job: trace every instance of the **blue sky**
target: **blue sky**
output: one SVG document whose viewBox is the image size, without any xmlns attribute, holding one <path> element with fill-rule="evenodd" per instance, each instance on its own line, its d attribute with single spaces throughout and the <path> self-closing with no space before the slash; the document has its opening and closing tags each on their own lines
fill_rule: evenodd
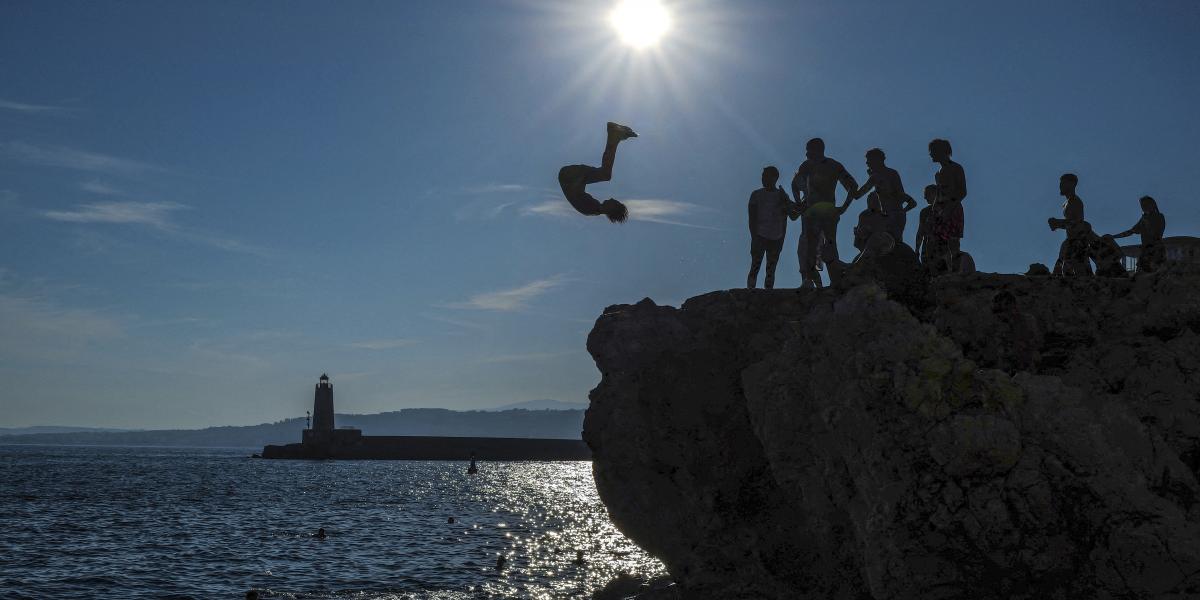
<svg viewBox="0 0 1200 600">
<path fill-rule="evenodd" d="M 767 163 L 790 175 L 802 159 L 804 142 L 815 135 L 861 180 L 864 150 L 879 145 L 915 197 L 935 173 L 924 148 L 932 137 L 950 138 L 969 179 L 965 240 L 981 270 L 1022 273 L 1030 262 L 1050 263 L 1062 238 L 1044 223 L 1059 213 L 1058 174 L 1076 172 L 1089 220 L 1100 233 L 1121 231 L 1138 219 L 1137 197 L 1152 194 L 1168 218 L 1168 236 L 1200 232 L 1194 187 L 1200 107 L 1200 2 L 667 2 L 674 26 L 658 47 L 638 51 L 623 46 L 605 19 L 614 2 L 487 2 L 0 2 L 0 315 L 0 374 L 5 380 L 0 427 L 45 423 L 156 428 L 248 424 L 304 414 L 317 376 L 326 371 L 334 378 L 339 411 L 365 413 L 412 407 L 478 408 L 537 398 L 583 401 L 600 377 L 583 346 L 592 323 L 606 305 L 650 297 L 663 304 L 743 283 L 748 260 L 744 205 Z M 598 162 L 608 119 L 631 124 L 642 136 L 620 148 L 613 182 L 593 187 L 594 195 L 632 200 L 633 221 L 621 226 L 571 213 L 554 180 L 561 164 Z M 794 226 L 780 264 L 780 286 L 797 286 Z M 850 253 L 848 218 L 842 223 L 842 252 Z"/>
</svg>

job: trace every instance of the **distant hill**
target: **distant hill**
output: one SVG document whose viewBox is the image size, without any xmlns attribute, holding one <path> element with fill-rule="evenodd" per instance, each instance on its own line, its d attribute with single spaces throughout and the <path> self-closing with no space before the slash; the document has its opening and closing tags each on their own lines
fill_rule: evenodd
<svg viewBox="0 0 1200 600">
<path fill-rule="evenodd" d="M 539 399 L 505 405 L 485 410 L 489 411 L 520 410 L 586 410 L 588 407 L 588 403 L 568 402 L 550 399 Z"/>
<path fill-rule="evenodd" d="M 59 426 L 30 426 L 28 427 L 4 428 L 0 426 L 0 436 L 11 435 L 21 435 L 47 433 L 65 433 L 88 432 L 117 432 L 132 431 L 128 429 L 85 427 Z"/>
<path fill-rule="evenodd" d="M 454 411 L 443 409 L 406 409 L 398 411 L 368 415 L 340 414 L 335 417 L 336 425 L 361 428 L 365 435 L 413 435 L 467 437 L 502 437 L 580 439 L 584 414 L 582 410 L 540 410 Z M 0 435 L 0 444 L 123 445 L 230 447 L 260 448 L 268 444 L 299 443 L 305 420 L 297 418 L 251 426 L 228 426 L 189 430 L 99 431 L 52 432 Z"/>
</svg>

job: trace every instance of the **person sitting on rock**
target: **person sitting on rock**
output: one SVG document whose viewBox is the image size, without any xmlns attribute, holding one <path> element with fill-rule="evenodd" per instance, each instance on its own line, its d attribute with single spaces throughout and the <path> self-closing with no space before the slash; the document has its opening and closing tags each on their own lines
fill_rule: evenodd
<svg viewBox="0 0 1200 600">
<path fill-rule="evenodd" d="M 916 207 L 916 203 L 905 191 L 899 173 L 885 164 L 886 156 L 880 148 L 872 148 L 866 152 L 865 158 L 868 171 L 868 180 L 852 195 L 856 200 L 872 190 L 879 195 L 880 212 L 886 219 L 886 230 L 897 243 L 901 242 L 906 224 L 906 212 Z"/>
<path fill-rule="evenodd" d="M 1124 277 L 1126 273 L 1123 263 L 1123 252 L 1112 235 L 1097 236 L 1092 234 L 1089 244 L 1089 256 L 1096 266 L 1096 275 L 1104 277 Z"/>
<path fill-rule="evenodd" d="M 938 186 L 930 184 L 924 188 L 924 198 L 928 205 L 920 211 L 914 249 L 922 264 L 928 263 L 932 259 L 928 253 L 932 250 L 932 227 L 936 210 L 934 206 Z"/>
<path fill-rule="evenodd" d="M 766 166 L 762 173 L 762 187 L 751 194 L 748 205 L 748 222 L 751 239 L 750 250 L 752 261 L 747 280 L 747 289 L 755 289 L 758 274 L 764 255 L 766 256 L 766 272 L 764 278 L 764 289 L 773 289 L 776 267 L 784 242 L 788 217 L 793 205 L 785 191 L 777 185 L 780 174 L 776 166 Z"/>
<path fill-rule="evenodd" d="M 825 144 L 821 138 L 813 138 L 806 143 L 806 159 L 798 168 L 791 183 L 793 194 L 797 200 L 802 219 L 802 233 L 798 249 L 801 275 L 804 279 L 801 288 L 819 286 L 820 279 L 816 272 L 816 264 L 819 250 L 821 260 L 828 266 L 831 284 L 839 276 L 842 267 L 837 248 L 837 227 L 840 217 L 847 209 L 857 189 L 857 183 L 841 163 L 825 155 Z M 836 188 L 839 183 L 846 189 L 847 197 L 842 207 L 836 205 Z"/>
<path fill-rule="evenodd" d="M 866 250 L 868 242 L 872 235 L 880 233 L 888 233 L 889 222 L 882 209 L 880 194 L 871 191 L 867 199 L 867 208 L 859 214 L 857 225 L 853 228 L 854 238 L 854 247 L 861 252 Z"/>
<path fill-rule="evenodd" d="M 1063 218 L 1049 218 L 1048 223 L 1051 230 L 1066 229 L 1067 238 L 1060 247 L 1060 253 L 1053 272 L 1057 275 L 1092 275 L 1088 252 L 1088 245 L 1093 235 L 1090 224 L 1084 220 L 1084 203 L 1076 193 L 1078 178 L 1075 174 L 1067 173 L 1060 176 L 1060 193 L 1065 199 L 1063 206 Z"/>
<path fill-rule="evenodd" d="M 602 203 L 586 192 L 586 185 L 611 180 L 617 147 L 620 142 L 638 136 L 629 126 L 608 122 L 607 127 L 607 141 L 602 157 L 602 162 L 600 168 L 581 164 L 564 166 L 559 172 L 558 179 L 565 197 L 576 210 L 585 216 L 604 215 L 613 223 L 622 223 L 628 218 L 628 210 L 624 204 L 611 198 Z"/>
<path fill-rule="evenodd" d="M 1165 259 L 1165 248 L 1162 241 L 1165 230 L 1165 217 L 1159 210 L 1156 202 L 1151 196 L 1144 196 L 1139 200 L 1143 215 L 1132 228 L 1112 236 L 1114 238 L 1123 238 L 1136 233 L 1141 236 L 1141 245 L 1136 268 L 1138 272 L 1153 272 L 1161 266 Z"/>
</svg>

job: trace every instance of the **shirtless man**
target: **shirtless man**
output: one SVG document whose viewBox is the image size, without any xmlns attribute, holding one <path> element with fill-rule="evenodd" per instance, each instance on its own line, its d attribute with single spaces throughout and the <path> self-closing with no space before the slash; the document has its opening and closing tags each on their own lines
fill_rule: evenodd
<svg viewBox="0 0 1200 600">
<path fill-rule="evenodd" d="M 625 205 L 611 198 L 602 203 L 586 192 L 586 185 L 611 180 L 617 146 L 621 141 L 638 136 L 630 127 L 611 122 L 607 125 L 607 141 L 602 157 L 602 163 L 600 168 L 581 164 L 564 166 L 559 172 L 558 179 L 565 197 L 576 210 L 585 216 L 604 215 L 613 223 L 622 223 L 628 218 L 628 211 Z"/>
<path fill-rule="evenodd" d="M 831 285 L 839 275 L 842 265 L 838 253 L 836 238 L 839 219 L 853 200 L 853 194 L 858 191 L 857 183 L 840 162 L 825 156 L 825 144 L 821 138 L 812 138 L 806 145 L 806 159 L 795 173 L 791 185 L 802 221 L 802 233 L 798 246 L 798 255 L 803 282 L 801 288 L 820 287 L 821 283 L 816 267 L 818 248 L 822 260 L 829 268 Z M 836 206 L 835 189 L 840 182 L 848 194 L 842 206 Z"/>
<path fill-rule="evenodd" d="M 1060 195 L 1065 198 L 1063 206 L 1063 218 L 1049 218 L 1048 223 L 1051 230 L 1066 229 L 1067 238 L 1060 247 L 1060 253 L 1053 272 L 1056 275 L 1093 275 L 1087 250 L 1093 234 L 1090 225 L 1084 219 L 1084 203 L 1076 193 L 1078 178 L 1074 173 L 1065 173 L 1060 178 Z"/>
<path fill-rule="evenodd" d="M 899 173 L 885 164 L 886 156 L 880 148 L 872 148 L 866 152 L 865 158 L 869 176 L 867 181 L 853 195 L 855 200 L 874 190 L 878 193 L 881 206 L 881 212 L 886 222 L 885 231 L 891 235 L 897 243 L 901 242 L 906 224 L 906 213 L 918 205 L 905 191 Z"/>
</svg>

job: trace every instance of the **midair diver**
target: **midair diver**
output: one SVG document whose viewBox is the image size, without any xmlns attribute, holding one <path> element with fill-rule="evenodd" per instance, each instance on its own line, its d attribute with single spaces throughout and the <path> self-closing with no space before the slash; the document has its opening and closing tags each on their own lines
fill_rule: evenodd
<svg viewBox="0 0 1200 600">
<path fill-rule="evenodd" d="M 607 141 L 602 157 L 602 162 L 600 168 L 581 164 L 564 166 L 559 172 L 558 179 L 565 197 L 576 210 L 585 216 L 604 215 L 613 223 L 622 223 L 628 218 L 628 211 L 625 205 L 613 198 L 600 202 L 586 192 L 586 186 L 592 183 L 603 182 L 611 180 L 617 147 L 620 142 L 638 135 L 628 126 L 610 122 L 607 125 Z"/>
</svg>

